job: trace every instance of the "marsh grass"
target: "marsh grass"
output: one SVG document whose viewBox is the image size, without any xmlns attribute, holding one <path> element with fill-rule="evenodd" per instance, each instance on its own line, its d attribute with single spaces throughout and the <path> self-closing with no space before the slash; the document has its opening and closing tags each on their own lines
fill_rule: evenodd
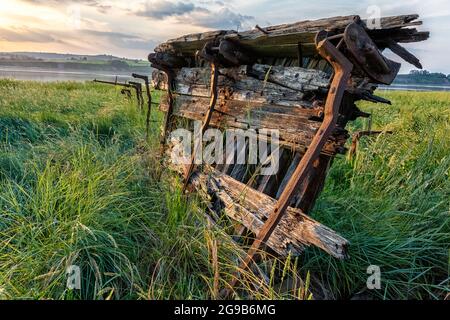
<svg viewBox="0 0 450 320">
<path fill-rule="evenodd" d="M 235 273 L 245 250 L 205 218 L 206 204 L 196 194 L 187 198 L 181 195 L 181 182 L 159 163 L 158 150 L 159 123 L 154 121 L 149 140 L 145 140 L 145 116 L 136 110 L 135 102 L 126 100 L 116 88 L 90 83 L 65 83 L 49 84 L 0 80 L 0 299 L 216 299 Z M 266 255 L 260 264 L 261 277 L 245 270 L 236 290 L 237 298 L 272 299 L 352 298 L 359 296 L 381 298 L 442 298 L 448 293 L 450 168 L 450 95 L 446 93 L 383 93 L 394 101 L 392 107 L 363 105 L 364 109 L 373 112 L 373 129 L 392 130 L 394 134 L 363 140 L 356 158 L 351 161 L 343 157 L 336 160 L 313 214 L 314 218 L 351 240 L 350 261 L 338 261 L 311 247 L 300 259 L 288 258 L 282 261 Z M 379 265 L 382 272 L 382 291 L 365 291 L 367 277 L 366 270 L 369 265 Z M 68 290 L 66 270 L 71 264 L 81 267 L 82 290 Z M 366 129 L 367 123 L 358 120 L 351 129 Z M 162 115 L 155 111 L 153 120 L 161 121 Z"/>
<path fill-rule="evenodd" d="M 377 130 L 394 131 L 393 135 L 384 134 L 376 138 L 364 138 L 354 161 L 342 158 L 337 160 L 332 168 L 324 190 L 314 211 L 313 217 L 344 235 L 351 243 L 349 260 L 341 263 L 311 249 L 304 259 L 304 267 L 313 272 L 328 286 L 332 296 L 349 298 L 358 293 L 368 296 L 389 299 L 443 299 L 449 291 L 450 195 L 450 93 L 428 93 L 384 92 L 383 95 L 392 100 L 393 106 L 362 104 L 363 109 L 372 113 L 372 129 Z M 382 290 L 366 291 L 367 269 L 369 265 L 377 265 L 381 268 Z M 367 129 L 368 122 L 359 121 L 353 124 L 353 130 Z"/>
<path fill-rule="evenodd" d="M 219 290 L 225 287 L 244 253 L 243 249 L 221 230 L 208 222 L 203 214 L 207 209 L 203 202 L 194 195 L 188 199 L 181 195 L 181 185 L 179 179 L 165 171 L 158 159 L 158 145 L 159 125 L 156 121 L 152 127 L 150 140 L 145 140 L 145 116 L 136 110 L 136 102 L 125 99 L 116 88 L 90 83 L 65 83 L 49 84 L 0 80 L 0 299 L 199 299 L 218 298 Z M 286 278 L 297 273 L 298 266 L 273 260 L 275 265 L 268 283 L 262 283 L 256 288 L 246 283 L 244 279 L 255 276 L 247 271 L 237 293 L 240 298 L 310 298 L 303 281 L 299 280 L 288 290 L 274 287 L 276 271 Z M 67 290 L 67 267 L 77 265 L 81 270 L 81 290 Z M 154 120 L 161 120 L 162 116 L 155 111 Z M 165 173 L 161 182 L 156 178 Z"/>
</svg>

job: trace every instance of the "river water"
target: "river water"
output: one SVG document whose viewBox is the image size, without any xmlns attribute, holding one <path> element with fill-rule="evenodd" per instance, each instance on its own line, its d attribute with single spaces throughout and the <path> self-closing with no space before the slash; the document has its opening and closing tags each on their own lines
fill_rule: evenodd
<svg viewBox="0 0 450 320">
<path fill-rule="evenodd" d="M 45 82 L 68 81 L 74 81 L 78 82 L 91 81 L 95 79 L 102 80 L 115 81 L 116 77 L 119 82 L 124 82 L 132 79 L 131 73 L 114 73 L 106 71 L 76 70 L 77 71 L 69 70 L 57 70 L 53 69 L 31 68 L 10 67 L 0 66 L 0 79 L 5 79 L 28 80 Z"/>
<path fill-rule="evenodd" d="M 393 84 L 389 86 L 381 86 L 380 85 L 379 90 L 383 90 L 404 91 L 420 91 L 424 92 L 435 91 L 450 91 L 450 86 L 429 85 L 425 85 L 417 84 L 419 85 L 401 84 Z"/>
</svg>

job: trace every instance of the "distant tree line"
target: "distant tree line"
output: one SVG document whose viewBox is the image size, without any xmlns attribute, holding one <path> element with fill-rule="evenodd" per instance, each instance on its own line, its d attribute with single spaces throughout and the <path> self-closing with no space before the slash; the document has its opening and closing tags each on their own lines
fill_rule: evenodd
<svg viewBox="0 0 450 320">
<path fill-rule="evenodd" d="M 413 70 L 407 75 L 400 75 L 396 78 L 395 83 L 418 84 L 424 84 L 445 85 L 450 85 L 450 75 L 446 75 L 442 73 L 432 73 L 426 70 Z"/>
</svg>

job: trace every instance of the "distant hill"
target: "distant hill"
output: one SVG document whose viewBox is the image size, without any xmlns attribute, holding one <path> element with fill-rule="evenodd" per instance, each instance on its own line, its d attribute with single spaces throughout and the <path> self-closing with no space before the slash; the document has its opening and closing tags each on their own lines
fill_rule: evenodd
<svg viewBox="0 0 450 320">
<path fill-rule="evenodd" d="M 124 72 L 150 72 L 150 62 L 143 60 L 122 58 L 111 55 L 87 55 L 65 54 L 38 52 L 8 52 L 6 53 L 0 53 L 0 66 L 8 67 L 31 68 L 35 68 L 65 70 L 78 70 Z"/>
<path fill-rule="evenodd" d="M 111 55 L 101 54 L 103 55 L 88 55 L 66 54 L 53 53 L 41 52 L 8 52 L 6 53 L 0 53 L 0 59 L 4 58 L 25 59 L 45 60 L 49 61 L 54 60 L 66 60 L 92 61 L 111 61 L 115 60 L 138 61 L 143 61 L 132 59 L 122 58 Z"/>
</svg>

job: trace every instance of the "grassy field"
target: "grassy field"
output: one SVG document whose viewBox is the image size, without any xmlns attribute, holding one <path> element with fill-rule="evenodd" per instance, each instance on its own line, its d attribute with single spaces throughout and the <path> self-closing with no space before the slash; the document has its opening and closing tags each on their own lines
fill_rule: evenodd
<svg viewBox="0 0 450 320">
<path fill-rule="evenodd" d="M 0 80 L 0 299 L 32 298 L 45 299 L 216 299 L 243 251 L 221 231 L 208 224 L 203 215 L 205 204 L 195 195 L 187 199 L 181 196 L 179 179 L 165 172 L 158 160 L 158 123 L 154 121 L 150 139 L 144 139 L 144 116 L 115 88 L 89 83 L 42 84 Z M 393 102 L 393 107 L 364 105 L 363 109 L 373 112 L 373 129 L 392 130 L 394 134 L 363 140 L 356 158 L 350 161 L 344 157 L 337 159 L 330 173 L 326 187 L 314 210 L 313 217 L 334 229 L 351 241 L 350 261 L 337 261 L 315 249 L 308 249 L 301 258 L 276 261 L 263 267 L 270 276 L 270 284 L 260 284 L 258 291 L 243 282 L 240 297 L 301 299 L 322 298 L 443 298 L 449 293 L 450 191 L 450 93 L 385 93 Z M 379 265 L 382 273 L 382 290 L 365 291 L 368 265 Z M 66 268 L 71 265 L 80 266 L 82 275 L 82 290 L 68 290 L 66 284 Z M 278 283 L 299 279 L 288 291 Z M 352 129 L 366 128 L 368 123 L 359 120 Z M 161 120 L 161 115 L 155 114 L 154 120 Z"/>
</svg>

